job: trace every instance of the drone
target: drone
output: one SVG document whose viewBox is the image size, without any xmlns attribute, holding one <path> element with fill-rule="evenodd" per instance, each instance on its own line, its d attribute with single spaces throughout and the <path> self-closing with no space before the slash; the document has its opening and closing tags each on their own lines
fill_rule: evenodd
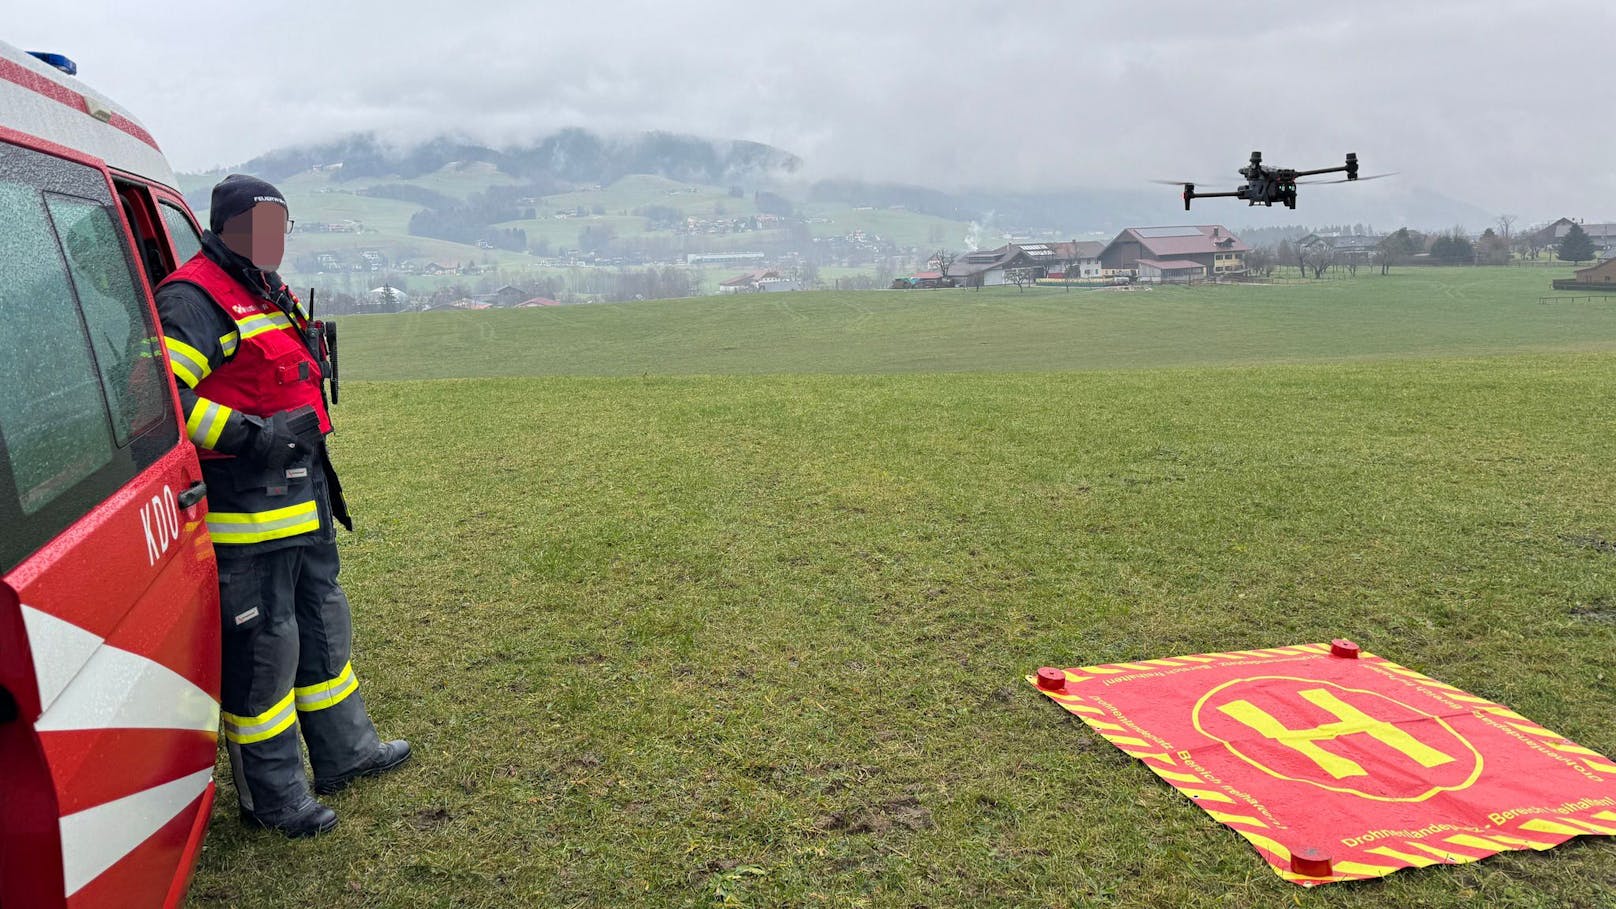
<svg viewBox="0 0 1616 909">
<path fill-rule="evenodd" d="M 1344 166 L 1306 170 L 1267 167 L 1262 164 L 1262 152 L 1252 151 L 1249 165 L 1239 169 L 1238 173 L 1248 181 L 1236 190 L 1224 192 L 1197 192 L 1194 182 L 1171 180 L 1152 181 L 1169 185 L 1182 185 L 1185 210 L 1190 210 L 1193 198 L 1233 197 L 1247 200 L 1250 206 L 1261 204 L 1270 207 L 1278 201 L 1290 209 L 1296 209 L 1297 185 L 1359 182 L 1359 164 L 1355 153 L 1346 153 Z M 1328 180 L 1299 180 L 1297 178 L 1335 173 L 1345 173 L 1344 179 Z M 1365 176 L 1362 180 L 1378 179 L 1392 174 Z"/>
</svg>

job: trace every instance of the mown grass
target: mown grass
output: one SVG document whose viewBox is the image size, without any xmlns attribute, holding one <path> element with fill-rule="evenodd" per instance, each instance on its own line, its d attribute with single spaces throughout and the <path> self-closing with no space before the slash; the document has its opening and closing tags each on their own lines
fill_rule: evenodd
<svg viewBox="0 0 1616 909">
<path fill-rule="evenodd" d="M 1557 269 L 1411 269 L 1403 273 L 1297 286 L 1230 286 L 1139 290 L 1017 289 L 792 293 L 527 310 L 409 314 L 345 318 L 342 323 L 344 374 L 354 378 L 393 379 L 538 375 L 610 375 L 1053 371 L 1482 355 L 1539 350 L 1608 349 L 1616 340 L 1616 294 L 1609 301 L 1539 305 Z"/>
<path fill-rule="evenodd" d="M 248 834 L 232 822 L 228 785 L 192 896 L 193 905 L 932 905 L 1611 905 L 1616 895 L 1607 842 L 1304 892 L 1275 879 L 1247 845 L 1019 682 L 1032 668 L 1354 636 L 1368 648 L 1509 705 L 1597 750 L 1616 751 L 1607 654 L 1616 637 L 1607 446 L 1616 367 L 1589 353 L 1445 359 L 1464 354 L 1609 347 L 1616 324 L 1601 305 L 1536 306 L 1540 274 L 1459 271 L 1306 287 L 1079 297 L 1056 292 L 702 301 L 530 312 L 346 321 L 348 376 L 571 372 L 603 376 L 348 384 L 338 455 L 360 512 L 360 534 L 346 538 L 346 579 L 361 629 L 356 662 L 382 729 L 416 741 L 418 765 L 333 800 L 345 825 L 313 845 Z M 1374 362 L 1051 373 L 1036 369 L 1289 360 Z M 738 375 L 609 377 L 642 372 Z"/>
<path fill-rule="evenodd" d="M 191 897 L 193 906 L 1535 906 L 1607 906 L 1616 901 L 1616 847 L 1604 840 L 1306 891 L 1278 880 L 1247 844 L 1023 683 L 1031 669 L 1352 637 L 1372 651 L 1508 705 L 1598 751 L 1616 753 L 1610 654 L 1616 642 L 1616 476 L 1609 468 L 1616 362 L 1575 353 L 1359 363 L 1058 373 L 507 378 L 349 385 L 335 442 L 360 525 L 345 541 L 345 581 L 358 621 L 355 666 L 382 732 L 414 741 L 415 764 L 332 799 L 344 822 L 334 835 L 300 844 L 240 829 L 227 782 Z"/>
</svg>

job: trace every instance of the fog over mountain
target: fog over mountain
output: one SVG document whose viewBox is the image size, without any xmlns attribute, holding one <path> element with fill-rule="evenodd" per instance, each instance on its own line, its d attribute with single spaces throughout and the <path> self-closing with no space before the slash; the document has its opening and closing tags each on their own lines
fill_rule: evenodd
<svg viewBox="0 0 1616 909">
<path fill-rule="evenodd" d="M 1052 228 L 1074 233 L 1109 233 L 1143 223 L 1217 222 L 1238 228 L 1290 224 L 1361 224 L 1386 231 L 1402 225 L 1436 230 L 1463 224 L 1477 231 L 1492 223 L 1493 213 L 1427 189 L 1379 181 L 1353 186 L 1309 187 L 1297 212 L 1250 207 L 1236 200 L 1201 200 L 1191 214 L 1183 211 L 1176 188 L 1159 186 L 1018 191 L 996 186 L 949 190 L 906 183 L 807 178 L 812 165 L 789 151 L 749 141 L 715 140 L 664 132 L 612 137 L 573 127 L 529 144 L 494 148 L 463 137 L 442 136 L 416 143 L 389 142 L 367 132 L 322 143 L 280 148 L 230 167 L 275 181 L 315 168 L 331 168 L 337 183 L 368 178 L 413 179 L 459 163 L 483 162 L 521 183 L 532 194 L 560 193 L 582 186 L 607 184 L 630 174 L 651 174 L 685 182 L 727 187 L 777 190 L 801 201 L 846 203 L 853 206 L 895 207 L 961 221 L 981 221 L 985 227 Z M 200 187 L 193 192 L 192 204 L 205 208 L 208 193 Z"/>
<path fill-rule="evenodd" d="M 1378 184 L 1307 192 L 1298 216 L 1338 221 L 1355 211 L 1378 223 L 1442 214 L 1445 196 L 1491 216 L 1616 218 L 1616 170 L 1609 157 L 1616 121 L 1586 114 L 1599 101 L 1616 3 L 1566 0 L 1549 7 L 1496 0 L 1322 4 L 1161 2 L 1149 4 L 829 2 L 770 6 L 721 0 L 566 6 L 494 1 L 450 10 L 414 0 L 228 5 L 183 0 L 152 11 L 92 0 L 31 9 L 8 29 L 9 42 L 74 56 L 86 81 L 125 103 L 149 126 L 181 169 L 198 170 L 244 161 L 268 150 L 372 132 L 391 142 L 417 143 L 449 132 L 491 147 L 530 145 L 571 126 L 614 137 L 657 131 L 752 141 L 800 155 L 803 178 L 910 184 L 950 191 L 1121 193 L 1145 201 L 1149 178 L 1206 179 L 1206 188 L 1229 187 L 1249 151 L 1261 148 L 1271 164 L 1319 167 L 1357 151 L 1367 172 L 1398 171 L 1399 177 Z"/>
</svg>

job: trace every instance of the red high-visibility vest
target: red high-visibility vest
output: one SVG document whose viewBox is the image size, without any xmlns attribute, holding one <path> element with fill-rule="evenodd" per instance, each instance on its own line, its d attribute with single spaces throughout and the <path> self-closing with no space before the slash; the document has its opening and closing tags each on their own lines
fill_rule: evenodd
<svg viewBox="0 0 1616 909">
<path fill-rule="evenodd" d="M 301 331 L 306 322 L 301 315 L 291 318 L 270 301 L 251 291 L 200 251 L 164 280 L 163 284 L 182 280 L 198 287 L 236 324 L 234 335 L 221 339 L 228 359 L 194 387 L 197 395 L 240 412 L 261 417 L 307 405 L 316 408 L 322 432 L 330 432 L 331 426 L 322 395 L 320 367 L 305 344 Z M 203 458 L 214 453 L 203 451 Z"/>
</svg>

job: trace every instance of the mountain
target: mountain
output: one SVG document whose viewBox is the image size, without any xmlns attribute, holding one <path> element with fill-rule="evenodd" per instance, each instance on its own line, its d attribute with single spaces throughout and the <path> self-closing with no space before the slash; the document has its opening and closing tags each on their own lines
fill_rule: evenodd
<svg viewBox="0 0 1616 909">
<path fill-rule="evenodd" d="M 796 172 L 803 162 L 794 155 L 765 144 L 741 140 L 717 141 L 664 132 L 649 132 L 625 138 L 606 137 L 581 129 L 565 129 L 530 145 L 497 149 L 444 135 L 406 148 L 384 143 L 371 133 L 353 135 L 322 144 L 276 150 L 246 162 L 240 169 L 273 181 L 316 168 L 337 166 L 332 178 L 338 182 L 377 177 L 394 177 L 406 180 L 433 173 L 453 163 L 482 162 L 511 177 L 525 182 L 567 184 L 606 184 L 628 175 L 647 174 L 690 183 L 750 186 Z"/>
<path fill-rule="evenodd" d="M 1476 231 L 1494 222 L 1493 213 L 1398 178 L 1364 185 L 1309 188 L 1295 213 L 1248 207 L 1231 200 L 1207 200 L 1185 214 L 1173 188 L 1052 189 L 1036 192 L 1008 192 L 987 188 L 950 192 L 914 185 L 830 178 L 805 185 L 801 179 L 802 159 L 787 151 L 757 142 L 708 139 L 659 131 L 615 138 L 572 127 L 529 144 L 498 149 L 463 138 L 442 136 L 408 146 L 390 144 L 367 132 L 323 143 L 275 150 L 236 167 L 274 182 L 312 171 L 326 172 L 333 186 L 382 180 L 405 182 L 476 164 L 534 197 L 611 184 L 631 175 L 650 175 L 682 183 L 748 191 L 775 190 L 804 202 L 903 210 L 956 222 L 976 222 L 989 229 L 1058 231 L 1063 234 L 1112 234 L 1127 226 L 1217 221 L 1235 229 L 1258 229 L 1285 222 L 1369 224 L 1384 231 L 1407 225 L 1428 231 L 1462 225 Z M 193 207 L 206 207 L 211 178 L 188 179 Z"/>
</svg>

